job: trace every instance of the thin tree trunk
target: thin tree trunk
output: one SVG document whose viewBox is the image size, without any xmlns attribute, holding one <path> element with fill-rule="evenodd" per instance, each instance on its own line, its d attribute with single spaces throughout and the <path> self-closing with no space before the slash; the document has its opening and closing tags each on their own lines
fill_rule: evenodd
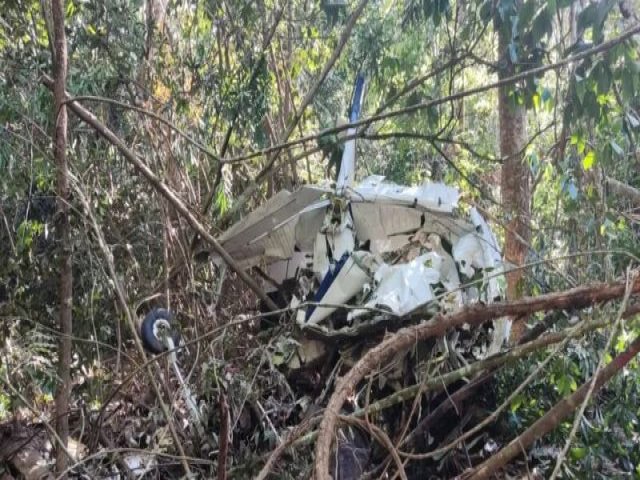
<svg viewBox="0 0 640 480">
<path fill-rule="evenodd" d="M 68 443 L 69 428 L 68 421 L 69 400 L 71 387 L 70 365 L 72 344 L 71 340 L 72 328 L 72 258 L 69 213 L 69 183 L 66 153 L 67 141 L 67 111 L 64 103 L 67 72 L 67 48 L 64 27 L 64 0 L 52 0 L 51 6 L 53 22 L 54 53 L 54 102 L 53 121 L 55 126 L 54 141 L 54 155 L 56 166 L 57 200 L 56 231 L 59 242 L 60 279 L 59 284 L 59 324 L 60 334 L 58 358 L 58 371 L 59 381 L 55 397 L 56 413 L 56 430 L 64 448 L 58 448 L 56 454 L 56 469 L 60 473 L 67 469 L 68 459 L 65 449 Z"/>
<path fill-rule="evenodd" d="M 526 110 L 524 106 L 516 103 L 510 94 L 511 86 L 504 86 L 498 91 L 499 115 L 499 134 L 500 152 L 503 163 L 501 171 L 501 201 L 507 220 L 505 234 L 504 256 L 506 261 L 514 265 L 521 266 L 526 262 L 527 247 L 530 237 L 530 172 L 521 152 L 525 145 L 527 132 Z M 508 47 L 511 40 L 509 33 L 500 28 L 498 52 L 501 64 L 508 65 L 499 71 L 499 78 L 503 79 L 514 74 L 513 64 L 509 61 Z M 507 298 L 511 301 L 522 297 L 524 293 L 524 270 L 516 269 L 506 274 L 507 282 Z M 511 341 L 515 344 L 524 333 L 526 326 L 526 317 L 514 318 L 511 330 Z"/>
</svg>

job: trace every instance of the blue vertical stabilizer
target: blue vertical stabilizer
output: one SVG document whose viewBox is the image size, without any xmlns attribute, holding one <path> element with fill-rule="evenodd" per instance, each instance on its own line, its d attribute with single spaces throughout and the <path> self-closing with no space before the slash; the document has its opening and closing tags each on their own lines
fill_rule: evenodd
<svg viewBox="0 0 640 480">
<path fill-rule="evenodd" d="M 337 182 L 337 193 L 342 194 L 345 190 L 353 185 L 355 176 L 355 139 L 346 141 Z M 364 94 L 365 80 L 363 74 L 358 74 L 356 78 L 355 86 L 349 116 L 350 123 L 356 122 L 360 116 Z M 356 134 L 356 128 L 350 128 L 346 131 L 348 136 Z"/>
</svg>

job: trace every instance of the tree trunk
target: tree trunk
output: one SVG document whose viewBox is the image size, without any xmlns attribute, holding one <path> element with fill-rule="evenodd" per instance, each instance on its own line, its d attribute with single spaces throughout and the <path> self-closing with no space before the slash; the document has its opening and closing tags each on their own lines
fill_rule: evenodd
<svg viewBox="0 0 640 480">
<path fill-rule="evenodd" d="M 54 41 L 54 102 L 53 121 L 55 126 L 54 141 L 54 155 L 56 166 L 57 200 L 56 231 L 59 243 L 60 280 L 59 287 L 59 324 L 60 334 L 58 358 L 58 370 L 59 382 L 55 398 L 56 412 L 56 431 L 64 447 L 58 447 L 56 454 L 56 467 L 59 474 L 65 471 L 69 462 L 65 449 L 68 443 L 69 428 L 68 422 L 69 399 L 71 387 L 71 379 L 70 372 L 72 341 L 72 251 L 70 231 L 69 210 L 70 191 L 66 153 L 67 141 L 67 111 L 64 103 L 67 72 L 67 48 L 64 27 L 64 0 L 52 0 L 53 35 Z"/>
<path fill-rule="evenodd" d="M 506 223 L 504 257 L 510 267 L 524 265 L 530 236 L 530 175 L 528 165 L 524 162 L 522 151 L 526 143 L 527 127 L 526 110 L 524 105 L 518 104 L 510 94 L 511 87 L 501 87 L 499 91 L 499 130 L 500 154 L 503 161 L 501 173 L 501 199 L 506 219 Z M 509 60 L 508 47 L 511 40 L 508 33 L 500 28 L 499 37 L 499 63 L 506 66 L 499 71 L 500 80 L 514 74 L 513 64 Z M 524 293 L 524 270 L 516 270 L 507 274 L 507 298 L 511 301 L 522 297 Z M 511 330 L 511 342 L 516 343 L 526 329 L 526 317 L 514 318 Z"/>
</svg>

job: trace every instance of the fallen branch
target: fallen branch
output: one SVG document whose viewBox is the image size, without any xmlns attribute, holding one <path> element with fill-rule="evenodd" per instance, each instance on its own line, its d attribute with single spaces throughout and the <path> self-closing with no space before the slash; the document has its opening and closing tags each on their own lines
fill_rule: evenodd
<svg viewBox="0 0 640 480">
<path fill-rule="evenodd" d="M 160 193 L 187 221 L 190 225 L 216 252 L 224 261 L 265 304 L 272 310 L 277 310 L 275 303 L 270 299 L 253 279 L 244 271 L 209 232 L 197 218 L 195 214 L 189 209 L 173 190 L 168 187 L 128 146 L 116 135 L 101 122 L 88 110 L 75 101 L 69 101 L 69 95 L 65 92 L 65 98 L 68 102 L 67 106 L 82 120 L 90 126 L 100 135 L 116 147 L 127 160 L 146 178 L 156 191 Z M 42 78 L 42 83 L 49 88 L 53 89 L 53 80 L 45 74 Z"/>
<path fill-rule="evenodd" d="M 576 409 L 586 397 L 591 387 L 595 393 L 618 372 L 628 364 L 640 351 L 640 337 L 630 345 L 626 351 L 619 355 L 610 363 L 598 373 L 595 379 L 587 381 L 575 392 L 559 402 L 541 418 L 504 448 L 490 458 L 465 477 L 471 480 L 479 480 L 488 479 L 498 469 L 505 465 L 515 457 L 519 455 L 536 440 L 550 432 Z"/>
<path fill-rule="evenodd" d="M 607 176 L 605 178 L 605 182 L 610 191 L 614 193 L 627 199 L 635 204 L 640 205 L 640 190 L 637 189 L 629 185 L 619 181 L 611 177 Z"/>
<path fill-rule="evenodd" d="M 330 399 L 320 426 L 315 452 L 315 480 L 329 480 L 329 461 L 334 432 L 340 411 L 346 399 L 360 381 L 380 365 L 388 361 L 396 355 L 407 350 L 418 341 L 444 335 L 448 329 L 466 324 L 473 327 L 498 317 L 529 314 L 541 311 L 560 309 L 580 308 L 620 298 L 625 294 L 625 283 L 619 282 L 612 284 L 599 284 L 584 286 L 561 292 L 534 297 L 527 297 L 514 302 L 488 305 L 475 305 L 467 307 L 458 312 L 447 315 L 440 314 L 431 320 L 411 327 L 403 328 L 366 353 L 356 364 L 338 383 L 335 391 Z M 631 294 L 640 292 L 640 282 L 636 279 L 631 287 Z"/>
<path fill-rule="evenodd" d="M 420 393 L 434 392 L 454 382 L 482 371 L 486 372 L 487 379 L 494 375 L 497 368 L 522 358 L 531 353 L 560 342 L 579 337 L 589 332 L 606 326 L 611 322 L 607 319 L 601 319 L 583 323 L 576 327 L 546 334 L 502 353 L 498 354 L 419 384 L 408 387 L 354 412 L 352 417 L 362 417 L 366 414 L 375 414 L 385 409 L 408 400 Z M 320 421 L 321 417 L 314 417 L 309 421 L 301 424 L 293 430 L 281 444 L 267 456 L 267 460 L 257 479 L 265 479 L 275 463 L 286 450 L 301 445 L 308 445 L 317 439 L 318 431 L 312 431 L 305 435 L 305 431 Z M 640 313 L 640 305 L 633 305 L 626 310 L 623 316 L 627 318 Z M 449 398 L 454 401 L 458 401 L 468 395 L 464 386 Z M 485 374 L 469 384 L 469 391 L 485 381 Z M 456 439 L 455 444 L 430 452 L 432 456 L 444 452 L 457 444 L 461 439 Z M 418 432 L 414 432 L 403 440 L 402 445 L 410 445 Z M 483 427 L 494 419 L 493 414 L 481 423 Z M 474 428 L 473 433 L 478 431 Z"/>
</svg>

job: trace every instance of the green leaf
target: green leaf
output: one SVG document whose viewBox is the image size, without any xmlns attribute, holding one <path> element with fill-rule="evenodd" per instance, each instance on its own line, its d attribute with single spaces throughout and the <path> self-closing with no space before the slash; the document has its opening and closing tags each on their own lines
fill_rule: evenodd
<svg viewBox="0 0 640 480">
<path fill-rule="evenodd" d="M 536 93 L 536 94 L 533 95 L 532 99 L 533 105 L 535 110 L 538 110 L 540 106 L 540 103 L 541 99 L 540 95 Z"/>
<path fill-rule="evenodd" d="M 591 170 L 590 169 L 594 166 L 596 159 L 595 151 L 592 150 L 587 153 L 582 162 L 583 167 L 585 171 Z"/>
<path fill-rule="evenodd" d="M 273 365 L 278 366 L 282 365 L 285 361 L 285 357 L 283 353 L 281 352 L 274 352 L 274 353 L 271 360 L 273 364 Z"/>
<path fill-rule="evenodd" d="M 635 85 L 634 81 L 637 76 L 632 72 L 630 68 L 625 68 L 622 73 L 622 93 L 624 98 L 628 100 L 635 98 Z"/>
<path fill-rule="evenodd" d="M 571 393 L 577 389 L 577 383 L 575 379 L 570 375 L 563 375 L 557 379 L 556 386 L 559 392 L 563 397 Z"/>
<path fill-rule="evenodd" d="M 72 17 L 76 10 L 76 8 L 73 2 L 71 1 L 69 1 L 66 6 L 65 12 L 65 16 L 68 18 Z"/>
<path fill-rule="evenodd" d="M 612 75 L 610 70 L 607 66 L 603 64 L 599 64 L 598 68 L 593 71 L 596 75 L 595 79 L 597 83 L 598 93 L 606 93 L 609 91 L 612 81 Z"/>
<path fill-rule="evenodd" d="M 588 453 L 586 448 L 584 447 L 573 447 L 575 448 L 571 448 L 570 453 L 572 459 L 576 461 L 578 461 L 586 457 L 587 453 Z"/>
<path fill-rule="evenodd" d="M 531 31 L 535 39 L 540 40 L 547 34 L 551 32 L 552 26 L 552 17 L 548 8 L 543 8 L 534 20 Z"/>
<path fill-rule="evenodd" d="M 522 34 L 524 31 L 523 29 L 527 27 L 533 18 L 536 8 L 536 2 L 532 0 L 526 1 L 518 11 L 518 21 Z"/>
<path fill-rule="evenodd" d="M 596 20 L 596 15 L 597 3 L 592 3 L 582 10 L 578 16 L 577 22 L 577 26 L 579 30 L 583 30 L 593 25 Z"/>
<path fill-rule="evenodd" d="M 485 1 L 480 8 L 479 13 L 481 19 L 485 24 L 489 22 L 491 20 L 492 14 L 492 3 L 494 3 L 490 0 L 485 0 Z"/>
</svg>

